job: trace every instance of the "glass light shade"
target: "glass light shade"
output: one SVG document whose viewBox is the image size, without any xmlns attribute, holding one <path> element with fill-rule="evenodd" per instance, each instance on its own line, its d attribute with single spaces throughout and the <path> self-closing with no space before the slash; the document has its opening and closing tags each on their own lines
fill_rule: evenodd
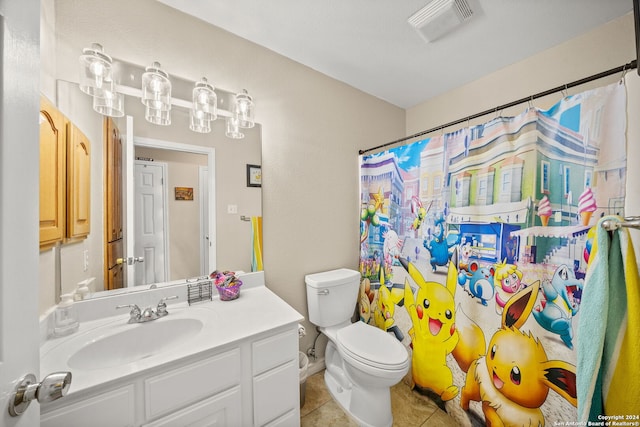
<svg viewBox="0 0 640 427">
<path fill-rule="evenodd" d="M 171 124 L 171 117 L 170 110 L 164 110 L 154 109 L 146 106 L 145 111 L 145 119 L 150 123 L 158 125 L 167 126 Z"/>
<path fill-rule="evenodd" d="M 255 123 L 253 118 L 254 104 L 251 96 L 249 96 L 246 90 L 242 90 L 244 92 L 236 94 L 235 99 L 235 109 L 234 113 L 238 116 L 238 126 L 241 128 L 250 128 L 254 127 Z"/>
<path fill-rule="evenodd" d="M 202 80 L 196 83 L 192 93 L 193 111 L 196 115 L 201 114 L 204 120 L 212 121 L 217 119 L 217 96 L 212 85 L 208 83 L 206 78 L 203 77 Z"/>
<path fill-rule="evenodd" d="M 103 96 L 102 97 L 96 96 L 93 97 L 93 109 L 100 114 L 111 117 L 124 117 L 124 96 L 120 93 L 112 91 L 104 91 Z"/>
<path fill-rule="evenodd" d="M 156 110 L 169 111 L 171 108 L 171 83 L 168 74 L 160 68 L 159 62 L 154 62 L 150 67 L 146 67 L 145 72 L 142 76 L 142 95 L 141 100 L 143 104 L 149 108 Z"/>
<path fill-rule="evenodd" d="M 244 138 L 244 134 L 240 131 L 239 126 L 239 121 L 237 117 L 226 117 L 226 130 L 225 135 L 230 138 L 235 139 L 240 139 Z"/>
<path fill-rule="evenodd" d="M 112 58 L 108 55 L 104 53 L 103 48 L 100 44 L 94 43 L 91 47 L 83 49 L 83 54 L 79 57 L 80 66 L 79 87 L 83 92 L 93 96 L 104 96 L 104 91 L 113 91 L 114 87 L 112 76 Z"/>
<path fill-rule="evenodd" d="M 197 112 L 193 110 L 190 110 L 190 125 L 189 127 L 192 131 L 200 133 L 207 133 L 211 132 L 211 126 L 210 121 L 204 118 L 206 116 L 201 112 Z"/>
</svg>

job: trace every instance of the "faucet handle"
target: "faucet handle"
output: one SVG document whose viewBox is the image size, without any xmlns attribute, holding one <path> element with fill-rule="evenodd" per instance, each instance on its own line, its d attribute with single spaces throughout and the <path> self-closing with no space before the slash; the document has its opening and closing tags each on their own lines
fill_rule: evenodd
<svg viewBox="0 0 640 427">
<path fill-rule="evenodd" d="M 139 307 L 135 304 L 122 304 L 124 305 L 120 305 L 116 306 L 116 309 L 129 308 L 131 308 L 130 315 L 129 323 L 133 323 L 139 321 L 141 317 L 141 311 Z"/>
<path fill-rule="evenodd" d="M 156 315 L 159 317 L 165 316 L 168 314 L 166 303 L 165 301 L 175 299 L 179 298 L 178 297 L 177 295 L 172 295 L 174 296 L 170 296 L 162 298 L 159 302 L 156 311 Z"/>
</svg>

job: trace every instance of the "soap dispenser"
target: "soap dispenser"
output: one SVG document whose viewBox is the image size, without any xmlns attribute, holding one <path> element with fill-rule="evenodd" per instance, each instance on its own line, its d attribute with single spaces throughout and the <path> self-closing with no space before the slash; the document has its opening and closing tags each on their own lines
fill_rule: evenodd
<svg viewBox="0 0 640 427">
<path fill-rule="evenodd" d="M 63 294 L 61 297 L 61 301 L 56 308 L 54 315 L 54 324 L 53 335 L 57 337 L 68 335 L 78 330 L 79 326 L 77 313 L 72 294 Z"/>
</svg>

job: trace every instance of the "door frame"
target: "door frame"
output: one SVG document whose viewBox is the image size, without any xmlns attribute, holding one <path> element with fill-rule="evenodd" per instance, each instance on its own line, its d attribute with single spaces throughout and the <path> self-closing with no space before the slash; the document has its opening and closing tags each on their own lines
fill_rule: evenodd
<svg viewBox="0 0 640 427">
<path fill-rule="evenodd" d="M 208 233 L 208 221 L 204 221 L 207 216 L 208 218 L 208 209 L 207 204 L 200 202 L 200 263 L 201 267 L 200 272 L 201 275 L 207 275 L 214 270 L 207 270 L 207 264 L 206 260 L 208 260 L 211 243 Z M 209 201 L 208 196 L 208 166 L 199 166 L 198 176 L 199 182 L 199 196 L 201 201 Z"/>
<path fill-rule="evenodd" d="M 208 177 L 207 178 L 209 207 L 208 217 L 209 255 L 207 271 L 213 271 L 217 268 L 216 259 L 216 200 L 215 177 L 215 148 L 203 146 L 161 140 L 150 138 L 133 136 L 128 133 L 126 155 L 125 161 L 127 165 L 131 164 L 131 167 L 126 167 L 126 206 L 133 206 L 133 163 L 135 147 L 153 148 L 177 151 L 196 154 L 203 154 L 207 156 Z M 134 222 L 132 209 L 126 209 L 126 219 L 125 236 L 127 248 L 127 256 L 136 256 L 128 254 L 133 254 L 133 240 L 128 237 L 134 235 Z M 134 270 L 132 265 L 127 265 L 127 279 L 133 276 Z M 128 129 L 133 129 L 131 120 L 131 126 L 127 126 Z M 130 145 L 129 140 L 133 142 Z"/>
</svg>

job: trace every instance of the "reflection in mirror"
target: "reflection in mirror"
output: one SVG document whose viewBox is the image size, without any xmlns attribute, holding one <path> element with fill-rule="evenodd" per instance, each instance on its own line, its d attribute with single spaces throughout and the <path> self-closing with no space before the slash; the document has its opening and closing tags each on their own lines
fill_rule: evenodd
<svg viewBox="0 0 640 427">
<path fill-rule="evenodd" d="M 138 259 L 143 258 L 143 262 L 133 264 L 134 276 L 127 279 L 130 286 L 170 281 L 207 274 L 215 269 L 215 246 L 210 252 L 209 222 L 208 201 L 216 202 L 209 192 L 209 183 L 208 154 L 169 149 L 176 144 L 166 143 L 159 145 L 155 140 L 147 140 L 133 139 L 136 144 L 134 151 L 134 164 L 133 204 L 134 232 L 127 234 L 133 238 L 133 256 Z M 209 252 L 214 256 L 209 259 Z"/>
<path fill-rule="evenodd" d="M 166 280 L 182 279 L 205 273 L 201 239 L 208 237 L 213 245 L 216 268 L 233 270 L 250 271 L 252 252 L 250 223 L 242 220 L 243 217 L 261 216 L 261 189 L 247 186 L 246 164 L 261 164 L 261 125 L 244 130 L 245 138 L 241 140 L 232 140 L 224 136 L 225 128 L 224 120 L 213 121 L 211 134 L 199 134 L 188 130 L 189 118 L 187 109 L 175 108 L 172 112 L 172 125 L 167 127 L 152 125 L 144 120 L 144 109 L 138 98 L 125 97 L 125 111 L 132 119 L 128 130 L 126 117 L 115 120 L 124 137 L 125 149 L 130 140 L 156 140 L 206 148 L 215 151 L 215 174 L 212 178 L 215 196 L 207 205 L 215 219 L 215 235 L 210 236 L 200 231 L 200 218 L 204 213 L 192 214 L 183 211 L 188 207 L 199 211 L 203 197 L 199 194 L 202 160 L 193 155 L 171 153 L 166 145 L 162 150 L 149 151 L 152 147 L 139 147 L 131 156 L 153 158 L 153 163 L 189 163 L 190 179 L 174 177 L 169 165 L 167 175 L 167 251 L 169 255 Z M 104 193 L 104 118 L 92 110 L 91 99 L 80 91 L 76 82 L 69 82 L 58 79 L 55 83 L 55 104 L 91 141 L 93 149 L 91 155 L 91 228 L 88 237 L 80 242 L 66 243 L 40 253 L 40 314 L 56 303 L 55 290 L 55 278 L 58 262 L 61 293 L 73 292 L 80 282 L 87 281 L 92 293 L 97 293 L 106 289 L 104 213 L 106 208 Z M 193 188 L 193 201 L 176 200 L 176 187 Z M 193 240 L 186 242 L 186 235 L 198 234 Z M 125 253 L 123 258 L 140 255 Z M 133 211 L 125 208 L 124 216 Z M 127 278 L 123 286 L 130 285 Z M 194 224 L 197 232 L 193 233 Z"/>
</svg>

